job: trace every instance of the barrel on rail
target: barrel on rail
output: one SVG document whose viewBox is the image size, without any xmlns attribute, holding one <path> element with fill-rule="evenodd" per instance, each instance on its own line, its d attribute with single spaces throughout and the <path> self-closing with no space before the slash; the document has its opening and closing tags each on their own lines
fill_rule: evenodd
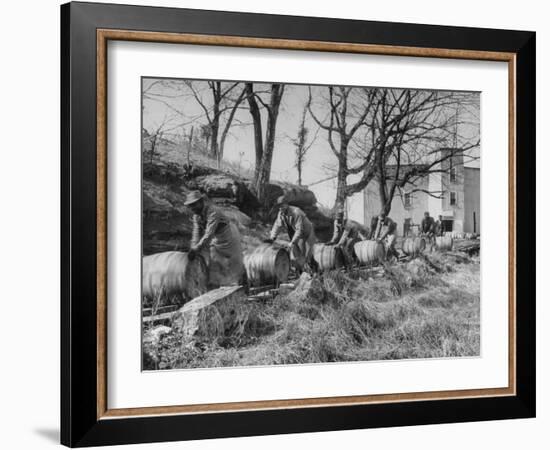
<svg viewBox="0 0 550 450">
<path fill-rule="evenodd" d="M 344 267 L 345 263 L 344 255 L 342 250 L 340 247 L 333 245 L 328 245 L 320 243 L 314 245 L 313 250 L 313 257 L 317 264 L 320 271 L 327 271 L 337 269 Z"/>
<path fill-rule="evenodd" d="M 358 260 L 360 264 L 366 265 L 369 264 L 374 264 L 380 262 L 384 260 L 385 254 L 385 250 L 384 245 L 382 242 L 374 240 L 366 240 L 358 242 L 354 245 L 354 250 Z"/>
<path fill-rule="evenodd" d="M 260 286 L 270 284 L 278 285 L 287 281 L 290 269 L 290 258 L 289 254 L 285 249 L 267 244 L 263 244 L 256 248 L 244 256 L 244 263 L 247 275 L 248 281 L 251 286 Z"/>
<path fill-rule="evenodd" d="M 415 257 L 421 254 L 425 250 L 426 246 L 426 240 L 421 237 L 415 237 L 411 238 L 407 238 L 403 243 L 402 249 L 405 254 L 409 256 Z"/>
<path fill-rule="evenodd" d="M 452 250 L 453 242 L 453 240 L 451 236 L 439 236 L 435 238 L 435 245 L 438 250 L 443 251 L 448 251 Z"/>
<path fill-rule="evenodd" d="M 190 300 L 205 293 L 208 285 L 208 269 L 202 256 L 198 255 L 190 261 L 186 252 L 170 251 L 149 255 L 143 257 L 142 266 L 142 294 L 148 302 L 170 303 L 177 296 L 177 303 Z"/>
</svg>

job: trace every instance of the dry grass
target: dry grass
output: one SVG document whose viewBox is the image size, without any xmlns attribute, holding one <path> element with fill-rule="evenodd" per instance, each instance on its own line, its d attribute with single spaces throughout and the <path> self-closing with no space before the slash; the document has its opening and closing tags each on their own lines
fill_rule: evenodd
<svg viewBox="0 0 550 450">
<path fill-rule="evenodd" d="M 173 333 L 162 338 L 154 350 L 159 369 L 202 367 L 317 363 L 418 358 L 475 356 L 480 352 L 479 328 L 479 260 L 451 254 L 432 254 L 428 260 L 417 259 L 408 263 L 390 267 L 385 277 L 365 279 L 362 275 L 337 272 L 314 278 L 311 289 L 278 296 L 272 301 L 252 304 L 243 338 L 236 342 L 223 342 L 212 345 L 181 345 L 181 339 Z"/>
</svg>

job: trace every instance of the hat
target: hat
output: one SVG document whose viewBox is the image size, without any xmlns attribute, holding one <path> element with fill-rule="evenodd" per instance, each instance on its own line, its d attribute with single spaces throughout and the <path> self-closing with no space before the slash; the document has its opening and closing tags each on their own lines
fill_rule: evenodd
<svg viewBox="0 0 550 450">
<path fill-rule="evenodd" d="M 285 204 L 288 204 L 288 202 L 284 195 L 278 197 L 275 204 L 278 206 Z"/>
<path fill-rule="evenodd" d="M 189 193 L 186 197 L 186 199 L 184 203 L 185 206 L 188 206 L 202 199 L 203 199 L 203 195 L 200 191 L 196 190 L 194 190 Z"/>
</svg>

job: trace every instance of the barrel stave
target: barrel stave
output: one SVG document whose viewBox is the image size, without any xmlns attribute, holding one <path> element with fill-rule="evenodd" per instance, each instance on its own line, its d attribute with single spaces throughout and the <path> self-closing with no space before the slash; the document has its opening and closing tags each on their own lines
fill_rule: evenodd
<svg viewBox="0 0 550 450">
<path fill-rule="evenodd" d="M 181 296 L 185 301 L 207 292 L 208 276 L 207 266 L 200 255 L 190 261 L 186 252 L 181 252 L 173 251 L 171 252 L 165 252 L 144 256 L 142 262 L 142 295 L 150 300 L 154 300 L 161 297 L 165 300 L 169 300 L 176 296 Z"/>
<path fill-rule="evenodd" d="M 426 246 L 426 240 L 422 237 L 416 237 L 412 238 L 408 238 L 403 242 L 402 249 L 405 254 L 409 256 L 417 256 L 421 254 L 425 250 Z"/>
<path fill-rule="evenodd" d="M 358 260 L 362 264 L 371 264 L 379 262 L 383 260 L 385 252 L 384 246 L 381 242 L 374 240 L 368 240 L 357 242 L 354 246 L 354 250 Z"/>
<path fill-rule="evenodd" d="M 249 284 L 253 286 L 258 286 L 268 284 L 275 284 L 282 283 L 287 281 L 290 268 L 290 257 L 286 250 L 276 246 L 266 244 L 258 247 L 244 257 L 244 262 Z"/>
<path fill-rule="evenodd" d="M 439 236 L 441 237 L 436 237 L 435 242 L 436 248 L 441 251 L 444 251 L 451 250 L 453 245 L 453 240 L 451 236 Z"/>
<path fill-rule="evenodd" d="M 344 266 L 344 258 L 342 250 L 340 247 L 333 245 L 328 245 L 319 243 L 314 245 L 313 250 L 313 257 L 321 271 L 325 271 L 332 270 L 340 268 Z"/>
</svg>

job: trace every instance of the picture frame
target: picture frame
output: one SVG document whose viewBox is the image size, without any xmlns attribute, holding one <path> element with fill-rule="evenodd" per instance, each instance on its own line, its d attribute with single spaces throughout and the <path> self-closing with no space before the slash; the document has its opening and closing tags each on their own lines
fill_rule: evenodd
<svg viewBox="0 0 550 450">
<path fill-rule="evenodd" d="M 72 447 L 306 432 L 535 417 L 535 140 L 535 33 L 531 32 L 241 13 L 72 2 L 61 7 L 61 436 L 62 444 Z M 500 61 L 507 62 L 509 75 L 508 192 L 509 218 L 508 230 L 509 272 L 509 382 L 506 388 L 334 397 L 327 397 L 167 406 L 142 408 L 110 409 L 107 403 L 107 203 L 107 65 L 107 42 L 126 41 L 290 50 L 416 57 Z"/>
</svg>

